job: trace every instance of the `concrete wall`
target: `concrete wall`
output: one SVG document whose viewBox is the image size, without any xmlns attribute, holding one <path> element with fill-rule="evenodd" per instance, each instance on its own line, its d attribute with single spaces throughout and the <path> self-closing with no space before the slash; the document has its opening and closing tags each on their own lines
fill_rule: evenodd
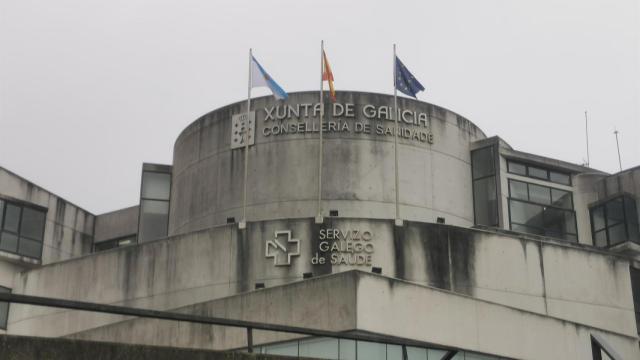
<svg viewBox="0 0 640 360">
<path fill-rule="evenodd" d="M 428 120 L 429 128 L 400 122 L 403 129 L 433 132 L 434 144 L 399 138 L 399 157 L 401 218 L 433 222 L 439 216 L 446 217 L 449 223 L 467 227 L 473 224 L 469 143 L 485 137 L 481 130 L 465 118 L 438 106 L 399 97 L 399 108 L 424 113 Z M 174 148 L 172 199 L 170 214 L 169 234 L 180 234 L 225 223 L 228 217 L 241 218 L 244 159 L 243 149 L 231 150 L 232 116 L 246 110 L 242 101 L 214 111 L 195 121 L 180 134 Z M 333 116 L 328 103 L 325 122 L 345 122 L 350 130 L 345 132 L 325 132 L 322 193 L 324 216 L 329 215 L 329 210 L 339 210 L 340 216 L 394 219 L 395 215 L 394 150 L 394 137 L 354 132 L 355 123 L 369 124 L 374 130 L 378 125 L 391 131 L 394 125 L 393 121 L 365 118 L 362 112 L 363 105 L 393 106 L 393 96 L 354 92 L 337 92 L 338 104 L 354 104 L 354 118 Z M 265 129 L 283 123 L 317 125 L 318 119 L 313 114 L 279 120 L 266 120 L 268 107 L 317 103 L 317 92 L 291 93 L 287 101 L 276 101 L 270 96 L 253 99 L 251 108 L 256 110 L 256 145 L 249 148 L 248 220 L 313 217 L 317 212 L 318 132 L 272 136 L 264 136 Z"/>
<path fill-rule="evenodd" d="M 358 329 L 401 337 L 410 337 L 420 340 L 487 353 L 521 359 L 591 359 L 590 334 L 595 333 L 601 335 L 625 359 L 636 359 L 640 357 L 637 336 L 606 331 L 553 317 L 549 317 L 492 303 L 412 285 L 372 276 L 361 276 L 358 286 Z"/>
<path fill-rule="evenodd" d="M 346 273 L 337 277 L 323 277 L 307 281 L 299 281 L 286 285 L 250 292 L 179 308 L 178 312 L 225 318 L 304 327 L 342 332 L 356 329 L 357 325 L 357 277 Z M 241 328 L 193 324 L 152 319 L 134 319 L 70 335 L 69 338 L 129 343 L 150 344 L 194 348 L 229 349 L 246 347 L 246 331 Z M 254 330 L 254 344 L 260 344 L 299 338 L 301 335 Z M 153 328 L 159 331 L 148 331 Z"/>
<path fill-rule="evenodd" d="M 93 237 L 94 215 L 15 174 L 3 168 L 0 168 L 0 196 L 20 200 L 47 208 L 42 259 L 43 264 L 64 260 L 84 254 L 90 253 L 92 249 Z"/>
<path fill-rule="evenodd" d="M 138 231 L 138 225 L 139 207 L 138 205 L 126 208 L 103 214 L 97 216 L 95 220 L 95 242 L 97 243 L 103 241 L 130 236 L 135 236 Z"/>
<path fill-rule="evenodd" d="M 249 223 L 246 231 L 239 231 L 236 226 L 231 225 L 125 248 L 116 249 L 65 262 L 53 264 L 16 275 L 14 292 L 20 293 L 74 299 L 155 309 L 171 309 L 252 290 L 255 283 L 261 282 L 270 287 L 299 280 L 306 271 L 317 276 L 354 269 L 370 270 L 372 266 L 380 267 L 384 275 L 439 288 L 532 312 L 631 336 L 637 336 L 627 260 L 589 248 L 497 233 L 449 226 L 408 222 L 404 228 L 394 227 L 391 220 L 376 220 L 331 218 L 322 226 L 315 225 L 312 219 L 283 220 Z M 9 333 L 51 336 L 67 335 L 122 319 L 118 317 L 97 316 L 16 305 L 10 310 Z M 310 261 L 319 251 L 319 234 L 330 229 L 370 231 L 374 248 L 370 265 L 323 264 L 314 266 Z M 291 230 L 292 238 L 300 240 L 299 256 L 293 256 L 289 266 L 274 266 L 274 259 L 265 256 L 265 243 L 273 239 L 277 230 Z M 288 247 L 292 245 L 279 238 Z"/>
<path fill-rule="evenodd" d="M 605 198 L 624 192 L 636 195 L 636 196 L 640 195 L 640 166 L 638 166 L 607 177 L 598 184 L 598 195 L 600 199 Z"/>
<path fill-rule="evenodd" d="M 306 327 L 335 331 L 354 331 L 419 341 L 427 348 L 435 345 L 521 359 L 590 359 L 590 337 L 592 333 L 598 334 L 625 359 L 634 359 L 640 356 L 636 337 L 602 330 L 584 325 L 465 296 L 438 289 L 362 272 L 345 272 L 340 274 L 327 276 L 216 300 L 182 308 L 177 311 L 202 315 Z M 206 326 L 149 319 L 136 319 L 75 334 L 73 338 L 80 339 L 188 347 L 217 348 L 240 348 L 246 346 L 243 330 L 216 326 Z M 254 338 L 256 344 L 280 341 L 293 336 L 259 331 Z"/>
</svg>

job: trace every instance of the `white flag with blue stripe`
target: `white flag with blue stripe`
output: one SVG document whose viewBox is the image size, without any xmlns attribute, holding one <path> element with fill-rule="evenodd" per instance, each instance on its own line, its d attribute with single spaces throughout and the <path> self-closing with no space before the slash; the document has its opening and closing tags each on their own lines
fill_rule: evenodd
<svg viewBox="0 0 640 360">
<path fill-rule="evenodd" d="M 287 99 L 288 95 L 271 77 L 257 61 L 252 55 L 251 60 L 251 88 L 258 87 L 268 87 L 272 92 L 275 98 L 280 100 Z"/>
</svg>

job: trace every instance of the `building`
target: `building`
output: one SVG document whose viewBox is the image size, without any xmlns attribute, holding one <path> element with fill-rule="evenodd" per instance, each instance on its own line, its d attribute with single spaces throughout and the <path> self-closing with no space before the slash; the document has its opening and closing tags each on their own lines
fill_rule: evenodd
<svg viewBox="0 0 640 360">
<path fill-rule="evenodd" d="M 453 359 L 636 359 L 640 358 L 638 330 L 640 318 L 640 251 L 638 201 L 640 194 L 640 166 L 613 174 L 516 150 L 499 137 L 488 137 L 469 120 L 445 108 L 405 98 L 398 99 L 400 131 L 394 149 L 393 96 L 358 92 L 337 92 L 337 103 L 326 103 L 322 148 L 322 176 L 319 182 L 319 113 L 318 92 L 299 92 L 280 102 L 268 97 L 253 99 L 248 122 L 244 100 L 213 111 L 192 122 L 176 139 L 172 165 L 143 164 L 139 205 L 101 215 L 91 214 L 7 170 L 0 168 L 0 251 L 0 286 L 14 293 L 209 315 L 321 329 L 379 335 L 382 342 L 370 343 L 266 333 L 256 333 L 255 342 L 261 352 L 343 359 L 401 359 L 401 347 L 385 344 L 383 338 L 406 339 L 413 344 L 407 351 L 410 359 L 440 359 L 447 349 L 460 350 Z M 11 304 L 3 304 L 1 323 L 8 334 L 58 337 L 195 348 L 240 349 L 246 346 L 243 333 L 233 329 Z"/>
</svg>

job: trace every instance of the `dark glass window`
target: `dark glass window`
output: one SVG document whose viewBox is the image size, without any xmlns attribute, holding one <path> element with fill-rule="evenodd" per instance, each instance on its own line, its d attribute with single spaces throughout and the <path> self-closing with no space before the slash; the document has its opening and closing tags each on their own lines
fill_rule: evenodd
<svg viewBox="0 0 640 360">
<path fill-rule="evenodd" d="M 140 231 L 146 241 L 157 239 L 167 235 L 169 204 L 167 201 L 143 200 L 141 203 L 141 212 L 142 216 L 140 220 L 141 224 Z"/>
<path fill-rule="evenodd" d="M 571 185 L 571 179 L 569 175 L 567 174 L 554 171 L 549 171 L 549 181 L 557 183 L 567 185 Z"/>
<path fill-rule="evenodd" d="M 94 244 L 94 251 L 102 251 L 110 249 L 134 244 L 136 243 L 136 238 L 134 234 L 133 236 L 129 236 L 100 242 Z"/>
<path fill-rule="evenodd" d="M 9 232 L 3 231 L 0 235 L 0 249 L 6 251 L 12 252 L 15 253 L 17 252 L 18 244 L 18 236 Z"/>
<path fill-rule="evenodd" d="M 525 165 L 523 164 L 518 163 L 510 161 L 508 163 L 508 172 L 511 173 L 520 175 L 525 176 L 527 175 L 527 169 Z"/>
<path fill-rule="evenodd" d="M 0 201 L 0 214 L 4 214 L 0 221 L 0 250 L 15 253 L 34 258 L 41 258 L 42 246 L 46 221 L 46 212 L 24 204 L 20 204 L 7 201 Z"/>
<path fill-rule="evenodd" d="M 529 166 L 528 169 L 528 176 L 540 179 L 547 180 L 548 178 L 548 172 L 546 169 L 542 169 L 537 167 Z"/>
<path fill-rule="evenodd" d="M 510 173 L 552 182 L 564 185 L 571 185 L 571 178 L 570 174 L 544 168 L 537 166 L 530 165 L 509 160 L 507 164 L 508 172 Z"/>
<path fill-rule="evenodd" d="M 560 238 L 571 241 L 577 241 L 577 232 L 571 192 L 510 179 L 509 184 L 510 193 L 509 197 L 510 229 L 516 231 Z"/>
<path fill-rule="evenodd" d="M 510 193 L 512 198 L 528 200 L 528 188 L 527 184 L 522 182 L 516 181 L 510 181 L 509 183 L 510 189 Z"/>
<path fill-rule="evenodd" d="M 623 195 L 609 200 L 591 208 L 590 209 L 593 242 L 595 246 L 600 247 L 612 246 L 627 241 L 640 242 L 640 240 L 636 202 L 631 196 Z"/>
<path fill-rule="evenodd" d="M 630 274 L 632 289 L 632 293 L 635 313 L 635 317 L 637 325 L 638 332 L 640 333 L 640 270 L 630 266 Z"/>
<path fill-rule="evenodd" d="M 536 203 L 547 205 L 551 204 L 551 190 L 549 187 L 532 184 L 528 184 L 529 192 L 529 200 Z"/>
<path fill-rule="evenodd" d="M 9 310 L 9 303 L 7 302 L 0 302 L 0 329 L 6 330 L 7 329 L 7 325 Z M 0 286 L 0 293 L 10 293 L 11 289 Z"/>
<path fill-rule="evenodd" d="M 21 207 L 10 203 L 6 203 L 5 208 L 5 216 L 3 224 L 3 230 L 10 231 L 14 233 L 18 233 L 20 219 Z"/>
<path fill-rule="evenodd" d="M 493 226 L 497 225 L 497 208 L 496 187 L 495 178 L 493 176 L 474 181 L 473 187 L 474 195 L 474 212 L 476 215 L 476 223 L 480 224 Z"/>
<path fill-rule="evenodd" d="M 22 214 L 22 219 L 20 228 L 20 232 L 21 236 L 36 240 L 42 241 L 44 230 L 45 220 L 45 216 L 44 212 L 24 207 Z"/>
<path fill-rule="evenodd" d="M 143 169 L 141 187 L 140 212 L 139 217 L 138 240 L 140 242 L 150 241 L 166 237 L 168 233 L 168 221 L 171 185 L 171 167 L 162 165 L 144 164 Z"/>
<path fill-rule="evenodd" d="M 496 174 L 495 173 L 494 154 L 492 145 L 472 152 L 472 160 L 473 178 L 477 179 Z"/>
<path fill-rule="evenodd" d="M 171 174 L 166 173 L 152 172 L 148 171 L 143 173 L 142 184 L 142 193 L 141 197 L 146 199 L 169 200 L 170 194 Z"/>
<path fill-rule="evenodd" d="M 568 209 L 573 209 L 572 197 L 571 192 L 552 188 L 551 191 L 551 204 L 554 206 L 563 208 Z"/>
<path fill-rule="evenodd" d="M 493 146 L 488 146 L 471 152 L 472 168 L 474 211 L 475 224 L 490 226 L 498 226 L 498 207 L 496 183 L 495 154 Z"/>
</svg>

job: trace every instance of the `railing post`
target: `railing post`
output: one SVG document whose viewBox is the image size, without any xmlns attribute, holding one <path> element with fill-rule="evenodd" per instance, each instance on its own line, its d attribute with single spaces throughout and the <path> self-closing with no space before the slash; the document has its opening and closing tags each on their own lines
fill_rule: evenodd
<svg viewBox="0 0 640 360">
<path fill-rule="evenodd" d="M 247 332 L 247 347 L 248 353 L 253 353 L 253 337 L 252 330 L 251 326 L 246 328 Z"/>
</svg>

